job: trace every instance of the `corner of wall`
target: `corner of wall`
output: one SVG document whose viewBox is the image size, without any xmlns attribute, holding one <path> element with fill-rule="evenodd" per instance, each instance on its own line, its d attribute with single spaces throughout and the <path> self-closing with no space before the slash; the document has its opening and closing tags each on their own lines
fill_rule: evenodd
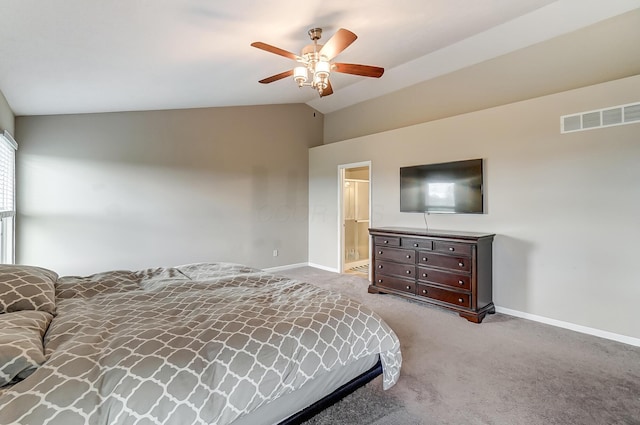
<svg viewBox="0 0 640 425">
<path fill-rule="evenodd" d="M 309 115 L 315 123 L 315 127 L 316 135 L 313 140 L 311 140 L 307 147 L 311 148 L 322 145 L 324 141 L 325 114 L 306 104 L 304 105 L 309 111 Z"/>
<path fill-rule="evenodd" d="M 15 116 L 6 99 L 1 90 L 0 92 L 0 129 L 7 130 L 13 134 L 15 134 Z"/>
</svg>

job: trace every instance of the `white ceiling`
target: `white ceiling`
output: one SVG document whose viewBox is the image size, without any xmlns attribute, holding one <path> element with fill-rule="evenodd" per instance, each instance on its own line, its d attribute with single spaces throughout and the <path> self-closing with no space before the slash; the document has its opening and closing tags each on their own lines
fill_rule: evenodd
<svg viewBox="0 0 640 425">
<path fill-rule="evenodd" d="M 310 0 L 304 1 L 282 0 L 136 0 L 108 1 L 86 0 L 1 0 L 0 8 L 0 88 L 16 115 L 35 115 L 292 103 L 307 103 L 323 114 L 514 51 L 640 7 L 639 0 Z M 337 57 L 336 61 L 381 66 L 387 70 L 381 79 L 373 79 L 332 73 L 333 95 L 321 99 L 309 88 L 299 89 L 290 78 L 262 86 L 257 80 L 293 68 L 294 61 L 250 47 L 252 41 L 261 41 L 297 53 L 309 42 L 307 29 L 322 26 L 324 42 L 339 28 L 347 28 L 358 35 L 358 40 Z"/>
</svg>

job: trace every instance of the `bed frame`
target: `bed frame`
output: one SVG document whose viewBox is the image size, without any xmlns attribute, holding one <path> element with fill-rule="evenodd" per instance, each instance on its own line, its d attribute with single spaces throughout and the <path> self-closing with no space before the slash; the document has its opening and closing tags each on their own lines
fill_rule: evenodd
<svg viewBox="0 0 640 425">
<path fill-rule="evenodd" d="M 353 379 L 326 396 L 304 409 L 286 419 L 277 425 L 298 425 L 308 420 L 323 410 L 338 402 L 348 395 L 371 381 L 378 376 L 382 374 L 382 366 L 379 358 L 377 362 L 371 369 Z"/>
</svg>

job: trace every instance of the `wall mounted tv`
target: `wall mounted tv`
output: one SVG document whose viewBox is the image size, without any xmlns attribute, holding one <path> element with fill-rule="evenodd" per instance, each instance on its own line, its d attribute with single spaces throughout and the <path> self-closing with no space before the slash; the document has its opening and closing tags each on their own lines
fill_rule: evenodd
<svg viewBox="0 0 640 425">
<path fill-rule="evenodd" d="M 400 212 L 482 214 L 484 210 L 483 203 L 483 159 L 474 159 L 461 161 L 400 167 Z"/>
</svg>

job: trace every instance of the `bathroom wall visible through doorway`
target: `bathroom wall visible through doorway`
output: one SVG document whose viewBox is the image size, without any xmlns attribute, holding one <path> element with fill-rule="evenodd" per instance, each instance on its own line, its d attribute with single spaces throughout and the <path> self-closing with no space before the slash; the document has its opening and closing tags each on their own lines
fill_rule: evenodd
<svg viewBox="0 0 640 425">
<path fill-rule="evenodd" d="M 369 263 L 370 249 L 368 232 L 370 216 L 370 163 L 364 163 L 348 164 L 341 166 L 340 172 L 341 197 L 340 202 L 342 226 L 341 247 L 341 272 L 346 273 L 354 273 L 369 276 Z"/>
</svg>

